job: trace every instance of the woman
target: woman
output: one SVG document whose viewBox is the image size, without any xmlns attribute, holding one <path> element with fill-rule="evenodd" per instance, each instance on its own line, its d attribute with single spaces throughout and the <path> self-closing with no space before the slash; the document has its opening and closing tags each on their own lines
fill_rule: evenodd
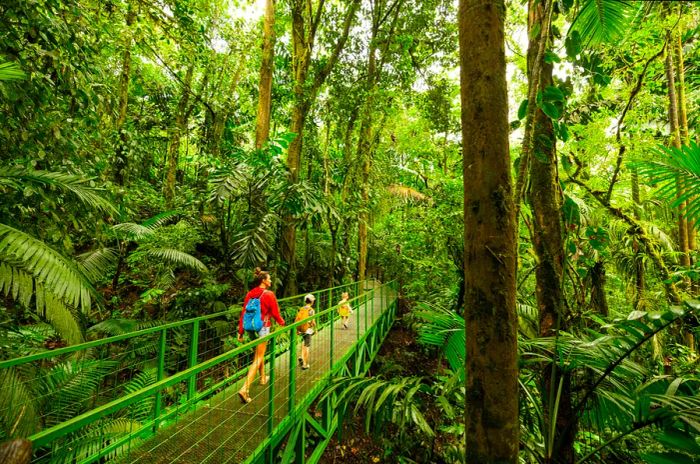
<svg viewBox="0 0 700 464">
<path fill-rule="evenodd" d="M 246 332 L 251 340 L 266 336 L 270 333 L 271 323 L 270 317 L 275 319 L 279 325 L 285 325 L 285 321 L 281 316 L 276 298 L 273 292 L 269 290 L 272 282 L 269 272 L 256 268 L 253 283 L 254 288 L 247 293 L 243 303 L 243 310 L 239 319 L 238 334 L 238 338 L 239 342 L 243 342 L 243 334 Z M 249 369 L 246 380 L 238 394 L 244 404 L 253 401 L 249 395 L 249 389 L 255 378 L 256 374 L 259 370 L 261 381 L 261 385 L 266 385 L 269 380 L 269 376 L 266 376 L 264 370 L 264 358 L 267 343 L 260 343 L 256 347 L 253 361 Z M 263 324 L 262 328 L 257 332 L 250 330 L 244 331 L 243 322 L 246 307 L 250 299 L 257 298 L 260 300 L 260 313 L 262 318 Z"/>
</svg>

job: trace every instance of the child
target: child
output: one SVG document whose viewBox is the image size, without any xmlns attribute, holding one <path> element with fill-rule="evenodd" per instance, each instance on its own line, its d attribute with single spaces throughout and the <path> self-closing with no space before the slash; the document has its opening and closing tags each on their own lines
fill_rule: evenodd
<svg viewBox="0 0 700 464">
<path fill-rule="evenodd" d="M 312 335 L 314 332 L 314 328 L 316 325 L 315 320 L 312 320 L 297 326 L 297 333 L 303 337 L 303 341 L 301 349 L 301 356 L 298 360 L 301 368 L 305 370 L 309 368 L 309 351 Z M 295 322 L 301 321 L 315 315 L 313 307 L 316 297 L 312 294 L 307 294 L 305 297 L 305 306 L 299 310 L 295 319 Z"/>
<path fill-rule="evenodd" d="M 349 317 L 352 311 L 350 306 L 348 303 L 349 295 L 346 291 L 341 294 L 341 301 L 339 302 L 339 306 L 338 310 L 343 324 L 344 329 L 348 329 Z"/>
</svg>

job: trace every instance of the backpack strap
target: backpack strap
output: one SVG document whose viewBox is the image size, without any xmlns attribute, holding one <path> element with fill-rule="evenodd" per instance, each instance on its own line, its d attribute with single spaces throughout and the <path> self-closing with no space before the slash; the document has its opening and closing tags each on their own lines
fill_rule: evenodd
<svg viewBox="0 0 700 464">
<path fill-rule="evenodd" d="M 263 289 L 263 291 L 259 297 L 261 309 L 261 314 L 262 312 L 262 298 L 267 291 L 268 293 L 268 290 L 267 289 Z M 264 324 L 269 322 L 270 318 L 268 313 L 268 316 L 265 318 L 263 318 L 263 322 Z"/>
</svg>

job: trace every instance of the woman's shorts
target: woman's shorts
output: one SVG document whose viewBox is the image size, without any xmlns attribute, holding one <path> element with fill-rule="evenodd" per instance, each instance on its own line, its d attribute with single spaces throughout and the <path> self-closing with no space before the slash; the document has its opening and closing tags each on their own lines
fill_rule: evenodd
<svg viewBox="0 0 700 464">
<path fill-rule="evenodd" d="M 310 334 L 303 334 L 303 342 L 304 346 L 309 347 L 310 347 L 311 343 L 311 339 L 312 335 Z"/>
<path fill-rule="evenodd" d="M 251 330 L 246 330 L 246 332 L 251 341 L 254 340 L 258 339 L 270 334 L 270 327 L 262 327 L 260 331 L 256 332 Z"/>
</svg>

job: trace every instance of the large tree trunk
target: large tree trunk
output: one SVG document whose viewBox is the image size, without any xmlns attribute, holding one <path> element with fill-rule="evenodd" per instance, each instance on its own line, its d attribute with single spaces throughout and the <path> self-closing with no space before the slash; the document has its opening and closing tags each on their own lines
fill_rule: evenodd
<svg viewBox="0 0 700 464">
<path fill-rule="evenodd" d="M 564 251 L 561 205 L 556 144 L 552 120 L 538 107 L 533 115 L 532 142 L 532 155 L 530 161 L 530 192 L 528 197 L 533 213 L 533 245 L 538 261 L 536 269 L 536 297 L 538 305 L 541 336 L 554 336 L 558 330 L 567 328 L 563 291 Z M 555 448 L 550 450 L 545 462 L 552 462 L 553 458 L 563 463 L 574 463 L 575 418 L 572 409 L 570 377 L 557 371 L 554 361 L 542 372 L 546 398 L 553 398 L 552 391 L 556 391 L 561 381 L 561 393 L 558 406 L 550 401 L 544 401 L 545 416 L 547 421 L 556 420 L 555 435 Z M 537 64 L 542 41 L 552 42 L 548 8 L 551 4 L 530 0 L 528 12 L 528 27 L 530 39 L 528 49 L 528 78 L 538 84 L 540 91 L 553 84 L 553 64 L 544 62 Z M 539 71 L 539 77 L 532 74 Z"/>
<path fill-rule="evenodd" d="M 466 463 L 517 463 L 519 446 L 517 343 L 517 318 L 515 308 L 516 236 L 513 197 L 510 172 L 508 105 L 505 75 L 504 24 L 505 8 L 503 0 L 460 0 L 459 17 L 461 80 L 463 167 L 464 184 L 465 284 L 465 300 L 469 302 L 465 309 L 466 337 L 466 405 L 465 409 Z"/>
<path fill-rule="evenodd" d="M 269 136 L 270 120 L 272 77 L 273 69 L 275 34 L 274 35 L 275 13 L 275 0 L 266 0 L 263 36 L 262 55 L 262 59 L 260 71 L 259 92 L 256 125 L 256 136 L 255 145 L 257 149 L 261 149 L 263 145 L 267 140 Z"/>
<path fill-rule="evenodd" d="M 128 135 L 125 127 L 127 115 L 129 90 L 129 85 L 131 74 L 131 56 L 132 34 L 131 29 L 136 17 L 136 13 L 131 3 L 132 2 L 128 2 L 127 7 L 126 22 L 124 42 L 124 48 L 122 56 L 122 65 L 119 82 L 118 105 L 118 111 L 115 127 L 119 137 L 119 141 L 116 150 L 114 173 L 114 180 L 117 185 L 123 186 L 126 179 L 128 167 Z"/>
<path fill-rule="evenodd" d="M 176 178 L 179 156 L 180 142 L 182 135 L 187 130 L 188 110 L 187 111 L 194 69 L 194 65 L 191 64 L 187 69 L 182 91 L 182 95 L 178 104 L 175 122 L 175 126 L 171 130 L 171 138 L 168 152 L 166 181 L 164 187 L 164 196 L 167 208 L 172 207 L 175 194 Z"/>
</svg>

